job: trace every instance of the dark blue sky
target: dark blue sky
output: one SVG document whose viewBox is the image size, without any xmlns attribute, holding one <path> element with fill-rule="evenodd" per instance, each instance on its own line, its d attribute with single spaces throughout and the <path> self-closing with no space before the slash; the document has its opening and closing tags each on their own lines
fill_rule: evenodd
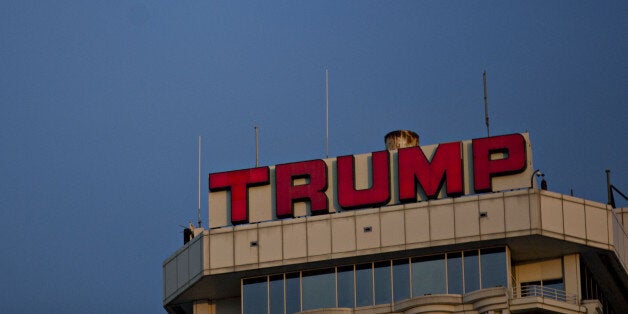
<svg viewBox="0 0 628 314">
<path fill-rule="evenodd" d="M 420 134 L 423 145 L 485 136 L 482 71 L 487 69 L 492 134 L 530 131 L 536 167 L 546 172 L 550 190 L 606 202 L 605 169 L 611 169 L 613 184 L 628 193 L 628 18 L 627 1 L 385 1 L 104 1 L 0 1 L 0 203 L 0 303 L 5 313 L 162 313 L 162 261 L 182 245 L 181 225 L 196 220 L 197 136 L 203 136 L 203 221 L 207 224 L 207 173 L 252 167 L 255 161 L 254 125 L 260 126 L 260 164 L 267 165 L 325 157 L 324 68 L 330 67 L 330 157 L 383 150 L 383 136 L 394 129 L 411 129 Z"/>
</svg>

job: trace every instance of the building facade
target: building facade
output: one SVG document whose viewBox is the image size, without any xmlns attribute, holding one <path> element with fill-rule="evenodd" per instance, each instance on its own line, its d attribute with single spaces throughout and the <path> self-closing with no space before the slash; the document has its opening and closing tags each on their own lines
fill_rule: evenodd
<svg viewBox="0 0 628 314">
<path fill-rule="evenodd" d="M 210 230 L 195 230 L 196 236 L 163 262 L 163 303 L 168 313 L 547 313 L 628 313 L 628 210 L 575 197 L 537 189 L 530 142 L 527 133 L 500 136 L 420 147 L 405 147 L 398 143 L 381 152 L 209 174 Z"/>
</svg>

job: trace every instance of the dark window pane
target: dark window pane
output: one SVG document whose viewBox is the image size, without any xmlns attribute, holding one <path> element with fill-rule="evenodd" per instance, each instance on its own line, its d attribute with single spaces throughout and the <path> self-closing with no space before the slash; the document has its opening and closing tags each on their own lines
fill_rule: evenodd
<svg viewBox="0 0 628 314">
<path fill-rule="evenodd" d="M 391 297 L 391 274 L 390 261 L 383 262 L 379 262 L 374 264 L 374 276 L 375 298 L 375 304 L 384 304 L 392 302 Z"/>
<path fill-rule="evenodd" d="M 464 251 L 464 268 L 465 294 L 473 291 L 479 290 L 479 268 L 478 253 L 477 249 L 472 251 Z"/>
<path fill-rule="evenodd" d="M 372 264 L 369 263 L 356 266 L 356 304 L 358 307 L 361 306 L 373 305 L 373 291 Z"/>
<path fill-rule="evenodd" d="M 484 249 L 480 251 L 480 258 L 482 278 L 482 288 L 484 289 L 498 286 L 507 287 L 506 257 L 505 248 L 497 248 L 495 249 Z"/>
<path fill-rule="evenodd" d="M 269 285 L 270 293 L 269 292 L 270 300 L 269 299 L 270 312 L 272 314 L 284 314 L 284 292 L 283 275 L 276 275 L 270 277 Z"/>
<path fill-rule="evenodd" d="M 402 260 L 397 260 L 393 261 L 393 273 L 394 295 L 394 300 L 397 301 L 411 298 L 410 297 L 410 282 L 409 259 L 404 259 Z"/>
<path fill-rule="evenodd" d="M 448 253 L 447 256 L 448 290 L 448 294 L 462 294 L 462 257 L 461 253 Z"/>
<path fill-rule="evenodd" d="M 445 258 L 444 253 L 443 255 L 439 255 L 417 258 L 412 258 L 412 296 L 416 297 L 428 294 L 441 294 L 446 293 Z"/>
<path fill-rule="evenodd" d="M 332 267 L 331 269 L 318 270 L 314 271 L 303 272 L 302 277 L 302 292 L 303 298 L 302 300 L 303 310 L 322 308 L 336 308 L 335 270 Z"/>
<path fill-rule="evenodd" d="M 535 296 L 542 296 L 542 294 L 541 281 L 533 281 L 531 282 L 522 282 L 521 285 L 521 295 L 522 297 Z"/>
<path fill-rule="evenodd" d="M 551 294 L 549 295 L 553 294 L 557 296 L 561 296 L 562 298 L 562 294 L 557 293 L 555 290 L 557 290 L 561 292 L 564 292 L 565 288 L 564 287 L 564 283 L 562 278 L 559 279 L 547 280 L 543 280 L 542 284 L 544 288 L 550 288 L 548 289 L 544 289 L 544 291 L 547 291 Z M 561 299 L 558 297 L 552 297 L 555 299 Z"/>
<path fill-rule="evenodd" d="M 352 308 L 355 306 L 354 299 L 354 271 L 353 266 L 348 266 L 344 267 L 338 267 L 338 307 Z"/>
<path fill-rule="evenodd" d="M 245 314 L 252 313 L 250 314 L 266 313 L 268 304 L 267 295 L 268 291 L 267 290 L 267 277 L 261 277 L 248 279 L 243 280 L 243 313 Z"/>
<path fill-rule="evenodd" d="M 299 273 L 292 273 L 290 274 L 286 274 L 286 289 L 285 293 L 286 297 L 286 313 L 293 313 L 301 311 L 300 306 L 300 280 Z"/>
</svg>

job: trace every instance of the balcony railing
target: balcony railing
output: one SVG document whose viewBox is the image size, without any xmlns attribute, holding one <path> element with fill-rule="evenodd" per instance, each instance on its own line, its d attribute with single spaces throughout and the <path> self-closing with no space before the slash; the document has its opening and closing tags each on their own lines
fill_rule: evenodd
<svg viewBox="0 0 628 314">
<path fill-rule="evenodd" d="M 577 295 L 573 294 L 567 294 L 565 291 L 548 287 L 537 285 L 527 285 L 521 287 L 518 292 L 517 287 L 513 288 L 513 294 L 514 298 L 539 297 L 568 303 L 573 304 L 577 304 Z"/>
</svg>

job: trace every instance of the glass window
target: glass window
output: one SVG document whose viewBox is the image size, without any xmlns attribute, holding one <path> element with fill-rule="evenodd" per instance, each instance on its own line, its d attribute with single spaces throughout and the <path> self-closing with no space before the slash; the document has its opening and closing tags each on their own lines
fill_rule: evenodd
<svg viewBox="0 0 628 314">
<path fill-rule="evenodd" d="M 472 251 L 465 251 L 463 259 L 464 263 L 464 276 L 465 288 L 464 292 L 466 293 L 478 290 L 480 286 L 478 253 L 477 249 Z"/>
<path fill-rule="evenodd" d="M 564 291 L 564 283 L 562 278 L 558 278 L 560 279 L 547 280 L 543 280 L 542 285 L 545 287 L 562 291 Z"/>
<path fill-rule="evenodd" d="M 292 273 L 286 274 L 285 285 L 285 300 L 286 313 L 293 313 L 301 311 L 300 304 L 300 273 Z"/>
<path fill-rule="evenodd" d="M 353 266 L 347 266 L 343 267 L 338 267 L 338 307 L 352 308 L 355 307 L 354 296 L 354 271 Z"/>
<path fill-rule="evenodd" d="M 392 302 L 391 289 L 391 274 L 390 261 L 384 261 L 382 262 L 378 262 L 374 264 L 374 276 L 375 298 L 375 304 L 386 304 Z"/>
<path fill-rule="evenodd" d="M 507 286 L 507 266 L 505 248 L 496 248 L 492 249 L 481 249 L 480 254 L 481 272 L 482 276 L 481 280 L 483 289 L 500 286 L 505 287 Z"/>
<path fill-rule="evenodd" d="M 394 300 L 397 301 L 408 299 L 410 298 L 410 282 L 409 259 L 404 259 L 400 260 L 393 260 L 393 290 Z"/>
<path fill-rule="evenodd" d="M 335 272 L 334 268 L 302 272 L 302 304 L 303 310 L 322 308 L 336 308 Z"/>
<path fill-rule="evenodd" d="M 256 313 L 267 312 L 268 302 L 267 277 L 260 277 L 256 278 L 247 279 L 243 280 L 243 298 L 242 296 L 243 304 L 243 313 L 246 314 L 251 313 L 255 314 Z"/>
<path fill-rule="evenodd" d="M 283 275 L 276 275 L 274 276 L 270 276 L 269 281 L 269 298 L 270 314 L 284 314 L 284 284 Z"/>
<path fill-rule="evenodd" d="M 356 306 L 364 306 L 373 305 L 373 286 L 372 267 L 372 263 L 357 265 L 356 268 Z"/>
<path fill-rule="evenodd" d="M 532 281 L 530 282 L 522 282 L 521 285 L 521 295 L 522 297 L 533 296 L 542 296 L 542 294 L 541 281 Z"/>
<path fill-rule="evenodd" d="M 431 294 L 439 294 L 446 293 L 445 257 L 443 253 L 442 255 L 437 255 L 418 258 L 412 258 L 412 296 L 415 297 Z"/>
<path fill-rule="evenodd" d="M 447 268 L 448 294 L 462 294 L 462 283 L 463 285 L 462 276 L 462 254 L 459 252 L 455 253 L 447 253 Z"/>
</svg>

